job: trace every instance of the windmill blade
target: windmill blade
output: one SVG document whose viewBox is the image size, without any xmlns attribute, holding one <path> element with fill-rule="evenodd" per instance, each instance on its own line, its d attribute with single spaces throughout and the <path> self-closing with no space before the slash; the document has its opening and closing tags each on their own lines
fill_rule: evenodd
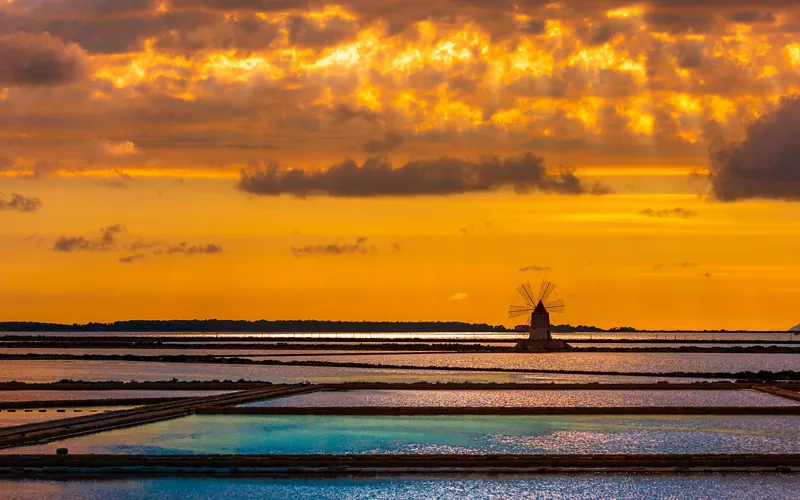
<svg viewBox="0 0 800 500">
<path fill-rule="evenodd" d="M 513 318 L 528 314 L 533 311 L 533 307 L 527 306 L 509 306 L 509 318 Z"/>
<path fill-rule="evenodd" d="M 545 305 L 546 310 L 550 313 L 565 313 L 565 305 L 563 300 L 559 299 L 560 300 L 555 300 Z"/>
<path fill-rule="evenodd" d="M 530 306 L 535 307 L 539 301 L 535 301 L 534 298 L 533 289 L 528 281 L 517 288 L 518 293 L 521 295 Z"/>
<path fill-rule="evenodd" d="M 546 302 L 549 297 L 555 289 L 555 284 L 547 280 L 543 280 L 540 289 L 539 297 L 538 301 Z"/>
</svg>

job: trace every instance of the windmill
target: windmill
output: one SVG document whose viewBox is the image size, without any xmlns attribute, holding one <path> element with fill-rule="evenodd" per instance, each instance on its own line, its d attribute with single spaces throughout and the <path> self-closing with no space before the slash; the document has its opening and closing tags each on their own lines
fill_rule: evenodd
<svg viewBox="0 0 800 500">
<path fill-rule="evenodd" d="M 517 288 L 518 293 L 525 299 L 526 306 L 509 306 L 509 317 L 513 318 L 530 314 L 530 340 L 538 340 L 551 341 L 549 312 L 562 313 L 565 309 L 564 301 L 555 294 L 555 284 L 547 280 L 543 280 L 537 296 L 530 284 L 526 282 Z"/>
</svg>

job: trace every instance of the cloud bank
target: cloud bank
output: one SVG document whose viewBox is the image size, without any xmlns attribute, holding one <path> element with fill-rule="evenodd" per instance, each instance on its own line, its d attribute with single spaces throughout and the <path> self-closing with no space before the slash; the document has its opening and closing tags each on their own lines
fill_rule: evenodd
<svg viewBox="0 0 800 500">
<path fill-rule="evenodd" d="M 800 96 L 785 97 L 775 111 L 762 117 L 747 128 L 746 136 L 743 141 L 714 146 L 710 154 L 710 177 L 713 195 L 721 201 L 731 201 L 756 198 L 800 201 Z"/>
<path fill-rule="evenodd" d="M 554 174 L 549 173 L 542 159 L 531 152 L 521 156 L 502 159 L 495 157 L 486 157 L 477 162 L 447 157 L 429 160 L 411 161 L 395 168 L 388 159 L 381 157 L 368 158 L 360 166 L 354 160 L 347 160 L 321 171 L 311 171 L 283 168 L 274 162 L 259 168 L 242 170 L 238 188 L 248 193 L 265 196 L 274 196 L 285 194 L 301 197 L 320 195 L 345 197 L 450 195 L 475 192 L 484 192 L 510 187 L 520 193 L 535 191 L 564 194 L 603 194 L 609 191 L 599 184 L 585 185 L 571 170 L 563 170 Z"/>
</svg>

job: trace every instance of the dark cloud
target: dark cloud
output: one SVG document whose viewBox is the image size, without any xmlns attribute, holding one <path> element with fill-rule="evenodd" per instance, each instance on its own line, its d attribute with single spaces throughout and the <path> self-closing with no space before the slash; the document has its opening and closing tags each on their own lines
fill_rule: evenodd
<svg viewBox="0 0 800 500">
<path fill-rule="evenodd" d="M 361 166 L 352 160 L 346 160 L 323 171 L 312 171 L 285 169 L 273 163 L 251 170 L 242 170 L 238 189 L 249 193 L 267 196 L 289 194 L 300 197 L 319 195 L 346 197 L 447 195 L 463 193 L 492 191 L 505 187 L 512 187 L 518 192 L 540 191 L 564 194 L 602 194 L 608 192 L 606 188 L 600 185 L 587 186 L 568 169 L 553 175 L 548 172 L 541 158 L 531 153 L 505 159 L 487 157 L 478 162 L 445 157 L 439 159 L 410 161 L 395 169 L 387 158 L 368 158 Z"/>
<path fill-rule="evenodd" d="M 726 19 L 733 22 L 746 24 L 769 23 L 774 23 L 776 20 L 775 15 L 769 12 L 751 11 L 740 11 L 727 15 Z"/>
<path fill-rule="evenodd" d="M 303 247 L 291 247 L 292 256 L 299 257 L 322 255 L 346 255 L 365 254 L 376 250 L 376 246 L 367 246 L 368 237 L 358 237 L 354 244 L 338 244 L 334 243 L 325 245 L 311 245 Z"/>
<path fill-rule="evenodd" d="M 552 270 L 552 268 L 548 266 L 544 266 L 530 265 L 531 266 L 526 266 L 519 269 L 520 272 L 528 272 L 532 271 L 537 272 L 548 271 Z"/>
<path fill-rule="evenodd" d="M 180 52 L 209 49 L 232 50 L 264 50 L 279 37 L 282 28 L 279 24 L 266 21 L 251 13 L 239 13 L 233 18 L 225 18 L 216 14 L 205 14 L 197 12 L 187 12 L 185 13 L 173 13 L 164 19 L 156 39 L 155 46 L 162 50 Z"/>
<path fill-rule="evenodd" d="M 10 34 L 0 34 L 0 85 L 11 86 L 47 86 L 67 84 L 80 80 L 87 76 L 89 65 L 84 51 L 78 45 L 65 43 L 46 33 L 35 35 L 23 33 L 12 33 Z"/>
<path fill-rule="evenodd" d="M 25 0 L 12 3 L 11 8 L 19 14 L 29 14 L 41 17 L 77 17 L 110 18 L 121 16 L 152 13 L 158 6 L 161 0 Z M 182 0 L 174 0 L 170 3 L 180 2 Z"/>
<path fill-rule="evenodd" d="M 393 132 L 387 132 L 383 139 L 375 140 L 376 139 L 370 140 L 364 143 L 363 148 L 364 151 L 369 154 L 384 153 L 399 147 L 403 143 L 404 139 L 401 135 Z"/>
<path fill-rule="evenodd" d="M 649 217 L 656 218 L 681 218 L 685 219 L 695 217 L 699 214 L 697 211 L 685 209 L 678 207 L 672 209 L 654 210 L 649 208 L 639 212 L 639 214 Z"/>
<path fill-rule="evenodd" d="M 763 116 L 748 127 L 744 141 L 718 145 L 713 145 L 710 154 L 710 179 L 714 196 L 719 200 L 726 201 L 753 198 L 780 199 L 795 201 L 800 200 L 800 143 L 797 136 L 800 132 L 800 97 L 785 97 L 774 112 Z"/>
<path fill-rule="evenodd" d="M 592 28 L 591 31 L 590 44 L 595 45 L 601 45 L 610 41 L 619 34 L 629 34 L 631 31 L 632 25 L 628 23 L 614 22 L 605 22 Z"/>
<path fill-rule="evenodd" d="M 546 24 L 544 21 L 531 19 L 526 22 L 522 28 L 525 33 L 532 35 L 540 35 L 544 33 L 546 28 Z"/>
<path fill-rule="evenodd" d="M 672 33 L 704 33 L 710 30 L 714 17 L 713 13 L 695 13 L 673 12 L 657 12 L 647 12 L 644 16 L 644 20 L 654 31 L 658 31 Z"/>
<path fill-rule="evenodd" d="M 177 245 L 168 248 L 162 252 L 169 255 L 172 254 L 183 254 L 189 256 L 199 254 L 218 254 L 224 252 L 221 246 L 217 244 L 193 245 L 189 246 L 186 242 L 182 242 Z"/>
<path fill-rule="evenodd" d="M 146 259 L 146 255 L 142 253 L 134 254 L 128 256 L 120 257 L 118 260 L 119 263 L 130 264 Z"/>
<path fill-rule="evenodd" d="M 0 193 L 0 211 L 6 210 L 10 210 L 22 212 L 33 212 L 39 210 L 43 203 L 37 197 L 26 197 L 17 193 L 12 193 L 9 199 L 5 199 Z"/>
<path fill-rule="evenodd" d="M 314 0 L 209 0 L 171 0 L 172 7 L 176 9 L 186 9 L 201 8 L 218 11 L 244 11 L 277 12 L 291 10 L 305 10 L 309 8 L 310 4 L 315 4 Z"/>
<path fill-rule="evenodd" d="M 76 236 L 72 237 L 62 236 L 57 238 L 52 250 L 66 253 L 82 251 L 108 252 L 115 251 L 124 251 L 128 254 L 118 258 L 118 262 L 122 264 L 129 264 L 141 261 L 151 257 L 179 254 L 189 256 L 203 254 L 218 254 L 224 252 L 220 244 L 212 244 L 193 245 L 183 242 L 174 245 L 156 241 L 137 240 L 129 244 L 119 241 L 118 235 L 126 230 L 120 223 L 100 229 L 100 235 L 96 237 Z"/>
<path fill-rule="evenodd" d="M 90 251 L 108 251 L 113 250 L 116 242 L 116 236 L 125 230 L 119 223 L 111 226 L 101 229 L 101 235 L 96 238 L 87 238 L 82 236 L 76 237 L 70 237 L 62 236 L 57 238 L 52 250 L 59 252 Z"/>
<path fill-rule="evenodd" d="M 329 114 L 333 122 L 343 124 L 349 122 L 354 119 L 360 118 L 369 123 L 375 124 L 379 122 L 381 118 L 380 114 L 367 108 L 359 107 L 355 107 L 342 103 L 340 103 L 330 110 Z"/>
<path fill-rule="evenodd" d="M 354 22 L 338 17 L 331 18 L 322 23 L 316 20 L 299 15 L 295 15 L 290 17 L 287 24 L 288 38 L 290 44 L 304 47 L 319 48 L 338 44 L 353 38 L 356 35 L 358 26 Z"/>
<path fill-rule="evenodd" d="M 704 60 L 705 42 L 701 41 L 690 40 L 688 41 L 683 41 L 676 46 L 677 58 L 678 66 L 682 68 L 697 68 L 701 66 Z"/>
</svg>

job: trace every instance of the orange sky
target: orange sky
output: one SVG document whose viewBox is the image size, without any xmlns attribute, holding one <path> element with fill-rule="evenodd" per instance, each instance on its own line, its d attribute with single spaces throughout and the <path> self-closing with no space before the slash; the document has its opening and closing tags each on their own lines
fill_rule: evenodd
<svg viewBox="0 0 800 500">
<path fill-rule="evenodd" d="M 800 12 L 793 2 L 718 0 L 712 2 L 583 0 L 557 2 L 468 0 L 318 2 L 243 0 L 232 4 L 218 0 L 0 0 L 0 258 L 4 264 L 0 289 L 0 319 L 70 322 L 180 318 L 403 320 L 458 320 L 513 325 L 505 313 L 521 281 L 553 280 L 568 308 L 555 322 L 650 328 L 787 329 L 800 321 L 800 166 L 790 159 L 799 157 L 800 101 L 786 100 L 800 90 L 800 45 L 795 41 Z"/>
</svg>

